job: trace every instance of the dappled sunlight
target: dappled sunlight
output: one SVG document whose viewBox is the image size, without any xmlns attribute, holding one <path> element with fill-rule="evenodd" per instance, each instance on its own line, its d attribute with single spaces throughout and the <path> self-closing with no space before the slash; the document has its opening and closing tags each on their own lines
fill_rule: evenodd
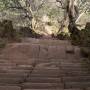
<svg viewBox="0 0 90 90">
<path fill-rule="evenodd" d="M 0 0 L 0 90 L 90 90 L 90 0 Z"/>
<path fill-rule="evenodd" d="M 54 32 L 52 32 L 52 27 L 51 27 L 47 25 L 45 25 L 45 30 L 49 36 L 50 35 Z"/>
<path fill-rule="evenodd" d="M 50 18 L 46 15 L 43 15 L 42 18 L 42 22 L 47 23 L 45 22 L 50 22 Z"/>
</svg>

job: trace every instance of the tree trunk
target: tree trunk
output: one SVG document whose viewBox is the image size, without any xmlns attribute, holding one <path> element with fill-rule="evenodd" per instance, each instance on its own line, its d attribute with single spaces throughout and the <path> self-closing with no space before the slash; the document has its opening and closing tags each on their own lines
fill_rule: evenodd
<svg viewBox="0 0 90 90">
<path fill-rule="evenodd" d="M 68 0 L 67 5 L 67 12 L 69 20 L 69 24 L 68 28 L 71 34 L 77 34 L 78 36 L 78 30 L 75 22 L 78 16 L 78 10 L 76 4 L 76 0 Z"/>
</svg>

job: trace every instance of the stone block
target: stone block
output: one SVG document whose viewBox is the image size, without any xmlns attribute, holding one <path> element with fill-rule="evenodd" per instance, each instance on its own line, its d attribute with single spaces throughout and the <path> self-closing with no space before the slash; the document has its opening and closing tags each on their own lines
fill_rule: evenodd
<svg viewBox="0 0 90 90">
<path fill-rule="evenodd" d="M 21 88 L 17 86 L 0 86 L 0 90 L 21 90 Z"/>
</svg>

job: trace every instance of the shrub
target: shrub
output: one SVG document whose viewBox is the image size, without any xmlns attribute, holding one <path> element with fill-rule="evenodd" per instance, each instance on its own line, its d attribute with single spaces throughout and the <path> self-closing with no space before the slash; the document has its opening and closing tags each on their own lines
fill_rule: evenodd
<svg viewBox="0 0 90 90">
<path fill-rule="evenodd" d="M 65 40 L 69 39 L 69 34 L 63 32 L 59 32 L 61 33 L 57 34 L 56 38 L 60 39 L 61 40 Z"/>
<path fill-rule="evenodd" d="M 3 20 L 5 21 L 0 22 L 0 36 L 1 38 L 5 38 L 9 41 L 14 41 L 15 39 L 15 41 L 20 38 L 17 36 L 17 33 L 15 29 L 13 28 L 12 21 L 8 20 Z M 18 38 L 17 39 L 17 37 L 18 37 Z"/>
<path fill-rule="evenodd" d="M 71 36 L 71 40 L 73 45 L 77 45 L 85 47 L 90 47 L 90 33 L 89 29 L 84 29 L 80 31 L 79 30 L 78 35 L 76 34 L 72 34 Z"/>
<path fill-rule="evenodd" d="M 59 32 L 56 37 L 61 40 L 66 40 L 70 39 L 70 33 L 68 29 L 69 28 L 64 26 L 62 31 L 59 31 Z"/>
<path fill-rule="evenodd" d="M 90 22 L 87 26 L 86 24 L 86 28 L 78 32 L 78 36 L 77 34 L 72 34 L 71 38 L 72 44 L 77 45 L 79 46 L 81 50 L 81 54 L 83 58 L 84 58 L 86 59 L 82 62 L 86 63 L 86 67 L 87 65 L 90 71 Z"/>
<path fill-rule="evenodd" d="M 42 35 L 38 34 L 34 31 L 28 27 L 21 27 L 19 31 L 20 35 L 23 37 L 29 37 L 36 38 L 40 38 L 41 36 Z"/>
</svg>

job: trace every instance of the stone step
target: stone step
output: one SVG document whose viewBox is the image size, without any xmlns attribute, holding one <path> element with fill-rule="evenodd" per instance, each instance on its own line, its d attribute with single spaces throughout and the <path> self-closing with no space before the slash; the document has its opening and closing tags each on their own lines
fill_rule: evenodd
<svg viewBox="0 0 90 90">
<path fill-rule="evenodd" d="M 12 66 L 16 66 L 16 64 L 15 63 L 11 63 L 7 62 L 9 63 L 5 62 L 4 63 L 0 63 L 0 66 L 10 66 L 8 65 Z"/>
<path fill-rule="evenodd" d="M 65 76 L 85 76 L 90 75 L 90 73 L 89 73 L 86 71 L 82 72 L 84 71 L 73 71 L 67 70 L 69 71 L 64 71 L 62 75 Z"/>
<path fill-rule="evenodd" d="M 18 65 L 14 67 L 11 66 L 6 68 L 9 68 L 7 69 L 19 70 L 32 70 L 33 68 L 33 66 L 31 65 Z"/>
<path fill-rule="evenodd" d="M 22 72 L 20 73 L 24 72 L 32 71 L 32 68 L 26 67 L 12 67 L 10 66 L 6 67 L 8 66 L 2 67 L 0 65 L 0 73 L 2 73 L 2 71 L 5 72 L 13 72 L 11 73 L 16 72 Z M 25 70 L 26 70 L 27 71 L 25 71 Z"/>
<path fill-rule="evenodd" d="M 74 46 L 68 45 L 66 47 L 66 53 L 71 54 L 75 54 L 75 50 Z"/>
<path fill-rule="evenodd" d="M 90 73 L 87 68 L 83 69 L 79 70 L 81 69 L 71 69 L 73 70 L 66 68 L 68 69 L 62 69 L 62 72 L 66 72 L 70 73 L 68 72 L 73 73 L 86 73 L 90 74 Z"/>
<path fill-rule="evenodd" d="M 62 89 L 23 89 L 26 90 L 64 90 Z"/>
<path fill-rule="evenodd" d="M 22 87 L 26 89 L 50 89 L 63 88 L 63 84 L 61 83 L 57 84 L 59 83 L 35 83 L 25 82 L 27 83 L 23 83 Z"/>
<path fill-rule="evenodd" d="M 6 85 L 2 86 L 0 84 L 0 90 L 21 90 L 21 87 L 17 86 L 4 86 Z"/>
<path fill-rule="evenodd" d="M 52 61 L 49 62 L 49 59 L 48 62 L 44 63 L 38 63 L 36 66 L 36 68 L 39 68 L 37 69 L 42 68 L 46 68 L 44 67 L 54 69 L 60 69 L 58 68 L 60 65 L 60 63 L 55 61 L 56 60 Z M 44 61 L 46 61 L 45 59 Z"/>
<path fill-rule="evenodd" d="M 15 43 L 11 44 L 8 44 L 7 47 L 8 48 L 3 51 L 3 58 L 6 57 L 4 58 L 14 61 L 15 59 L 18 63 L 17 59 L 18 61 L 19 59 L 22 60 L 23 59 L 28 60 L 30 58 L 38 58 L 39 50 L 39 45 L 32 44 L 28 43 Z M 12 51 L 13 51 L 13 52 L 12 53 Z"/>
<path fill-rule="evenodd" d="M 54 74 L 59 74 L 60 70 L 59 72 L 59 69 L 36 69 L 34 70 L 33 70 L 32 74 L 38 74 L 36 73 L 47 74 L 53 74 L 56 73 Z"/>
<path fill-rule="evenodd" d="M 48 59 L 40 59 L 40 57 L 38 61 L 37 59 L 37 64 L 43 63 L 47 63 L 52 61 Z"/>
<path fill-rule="evenodd" d="M 62 67 L 62 70 L 73 70 L 77 71 L 87 69 L 87 68 L 82 69 L 80 66 L 80 68 L 78 67 L 71 67 L 67 66 L 69 67 Z"/>
<path fill-rule="evenodd" d="M 55 40 L 49 39 L 51 40 L 45 39 L 40 39 L 30 38 L 26 38 L 21 41 L 24 43 L 30 43 L 37 44 L 41 44 L 48 45 L 46 44 L 51 45 L 56 45 L 54 46 L 59 45 L 65 45 L 69 44 L 70 46 L 70 42 L 65 40 Z"/>
<path fill-rule="evenodd" d="M 16 66 L 19 68 L 25 68 L 32 69 L 34 67 L 31 65 L 24 64 L 20 64 Z"/>
<path fill-rule="evenodd" d="M 31 75 L 31 76 L 35 75 L 39 76 L 37 75 L 44 76 L 52 76 L 50 77 L 55 76 L 59 76 L 59 70 L 55 70 L 57 71 L 53 70 L 49 69 L 51 70 L 47 69 L 43 70 L 45 69 L 39 70 L 41 69 L 37 70 L 34 70 Z"/>
<path fill-rule="evenodd" d="M 74 82 L 72 81 L 77 82 L 83 82 L 90 81 L 90 76 L 78 76 L 74 77 L 63 77 L 63 81 L 66 82 Z"/>
<path fill-rule="evenodd" d="M 62 66 L 76 66 L 74 67 L 78 66 L 82 66 L 81 65 L 80 61 L 79 63 L 75 63 L 67 61 L 64 62 L 63 60 L 61 63 Z"/>
<path fill-rule="evenodd" d="M 40 74 L 32 74 L 29 76 L 34 77 L 42 77 L 45 78 L 43 77 L 51 78 L 49 77 L 53 78 L 57 78 L 61 76 L 60 75 L 52 74 L 42 74 L 38 73 Z"/>
<path fill-rule="evenodd" d="M 80 89 L 74 88 L 76 89 L 71 88 L 73 89 L 62 89 L 65 90 L 84 90 L 82 89 L 78 88 Z"/>
<path fill-rule="evenodd" d="M 4 71 L 6 71 L 6 73 L 29 73 L 31 71 L 29 70 L 22 70 L 10 69 L 11 70 L 8 69 Z"/>
<path fill-rule="evenodd" d="M 15 78 L 11 78 L 5 77 L 0 77 L 0 84 L 20 84 L 18 83 L 23 82 L 24 78 L 19 78 L 21 77 L 17 78 L 19 77 Z"/>
<path fill-rule="evenodd" d="M 52 46 L 44 45 L 40 45 L 40 49 L 39 58 L 46 59 L 54 59 L 52 58 L 59 59 L 63 59 L 64 58 L 65 59 L 66 58 L 65 47 L 63 46 Z M 62 51 L 62 52 L 61 53 L 61 51 Z M 56 53 L 53 53 L 54 52 Z"/>
<path fill-rule="evenodd" d="M 86 90 L 90 90 L 90 87 L 87 87 Z"/>
<path fill-rule="evenodd" d="M 83 62 L 82 61 L 82 59 L 81 58 L 77 59 L 73 57 L 69 56 L 69 58 L 64 59 L 60 59 L 59 58 L 60 62 L 67 63 L 74 63 L 75 64 Z M 66 55 L 67 55 L 67 54 L 66 53 Z M 70 57 L 71 57 L 71 58 L 70 59 Z M 57 59 L 56 58 L 56 60 L 57 60 Z"/>
<path fill-rule="evenodd" d="M 71 72 L 80 72 L 78 71 L 83 72 L 85 72 L 89 69 L 87 68 L 74 68 L 70 67 L 72 68 L 68 67 L 70 68 L 66 67 L 62 67 L 62 71 L 66 72 L 70 71 Z"/>
<path fill-rule="evenodd" d="M 28 77 L 27 80 L 28 82 L 37 83 L 60 83 L 61 82 L 61 78 L 54 78 L 42 77 Z"/>
<path fill-rule="evenodd" d="M 10 76 L 14 75 L 18 75 L 16 76 L 21 75 L 23 75 L 21 76 L 26 75 L 31 72 L 27 71 L 29 72 L 27 72 L 14 70 L 15 71 L 12 70 L 8 71 L 4 70 L 0 70 L 0 75 L 1 73 L 0 77 L 1 76 L 4 74 L 8 75 L 6 76 L 12 75 Z"/>
<path fill-rule="evenodd" d="M 25 77 L 29 74 L 25 73 L 21 74 L 23 73 L 0 73 L 0 77 L 5 78 L 5 77 L 9 78 L 13 78 L 17 77 L 20 78 L 18 77 L 23 78 Z"/>
<path fill-rule="evenodd" d="M 16 58 L 13 56 L 9 56 L 3 55 L 3 57 L 1 58 L 0 59 L 5 59 L 5 60 L 9 61 L 9 63 L 13 64 L 13 63 L 17 65 L 21 65 L 19 64 L 23 65 L 21 64 L 26 65 L 33 65 L 34 62 L 35 64 L 38 60 L 39 59 L 35 57 L 31 58 L 29 56 L 25 55 L 22 55 L 19 59 L 19 55 L 18 53 L 18 58 L 16 55 L 17 58 Z M 20 53 L 22 54 L 21 51 Z M 14 55 L 13 52 L 12 54 Z M 18 50 L 18 52 L 19 52 L 19 51 Z M 10 53 L 10 55 L 11 55 L 11 54 Z M 22 58 L 22 56 L 23 56 L 23 57 Z M 25 59 L 25 57 L 26 57 L 26 58 Z M 11 58 L 11 59 L 10 60 L 10 58 Z M 5 63 L 6 63 L 6 62 L 5 61 Z M 8 62 L 7 61 L 7 63 L 8 63 Z"/>
<path fill-rule="evenodd" d="M 85 88 L 90 87 L 90 81 L 88 82 L 89 81 L 83 82 L 68 82 L 68 80 L 65 84 L 65 88 Z"/>
<path fill-rule="evenodd" d="M 40 59 L 40 58 L 36 60 L 38 64 L 45 63 L 49 63 L 53 62 L 54 63 L 58 63 L 59 66 L 60 61 L 63 61 L 60 59 L 53 59 L 55 58 L 51 59 Z"/>
<path fill-rule="evenodd" d="M 72 89 L 64 89 L 60 88 L 58 89 L 23 89 L 26 90 L 84 90 L 82 89 L 76 89 L 78 88 Z M 87 90 L 88 90 L 88 89 L 87 88 Z M 90 89 L 89 88 L 89 90 L 90 90 Z"/>
<path fill-rule="evenodd" d="M 1 59 L 0 57 L 0 63 L 11 63 L 9 60 Z"/>
<path fill-rule="evenodd" d="M 72 74 L 68 73 L 70 74 L 65 74 L 61 75 L 65 77 L 66 76 L 72 76 L 70 77 L 77 76 L 87 76 L 87 74 Z"/>
</svg>

